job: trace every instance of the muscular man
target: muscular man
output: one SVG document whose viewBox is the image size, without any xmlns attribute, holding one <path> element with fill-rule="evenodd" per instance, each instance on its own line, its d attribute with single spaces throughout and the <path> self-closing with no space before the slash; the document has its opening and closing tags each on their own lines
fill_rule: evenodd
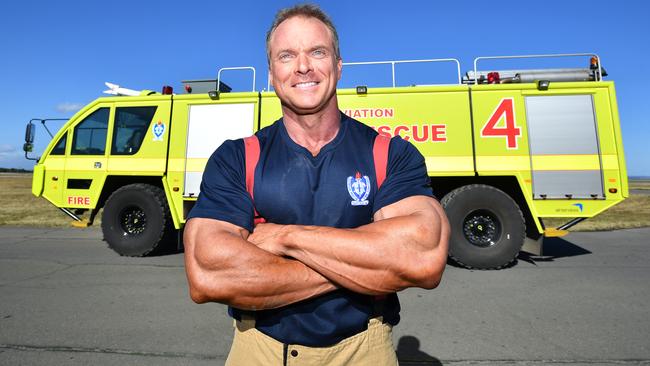
<svg viewBox="0 0 650 366">
<path fill-rule="evenodd" d="M 203 177 L 200 195 L 185 229 L 185 258 L 191 298 L 197 303 L 216 302 L 227 304 L 237 326 L 227 365 L 395 365 L 397 361 L 391 339 L 391 327 L 399 322 L 399 304 L 396 292 L 409 287 L 436 288 L 446 263 L 449 227 L 443 211 L 432 195 L 423 157 L 411 144 L 397 137 L 390 140 L 385 181 L 378 190 L 373 154 L 374 130 L 342 114 L 338 108 L 336 90 L 342 67 L 336 30 L 326 14 L 313 5 L 300 5 L 279 12 L 266 38 L 271 82 L 282 104 L 283 117 L 272 125 L 257 132 L 260 148 L 259 161 L 255 169 L 253 198 L 247 191 L 244 141 L 226 141 L 210 158 Z M 254 226 L 253 219 L 255 208 L 268 222 Z"/>
</svg>

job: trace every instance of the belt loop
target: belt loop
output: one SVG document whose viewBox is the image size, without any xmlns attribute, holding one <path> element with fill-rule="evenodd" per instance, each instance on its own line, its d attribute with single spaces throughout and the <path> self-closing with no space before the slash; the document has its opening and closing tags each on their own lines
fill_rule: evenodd
<svg viewBox="0 0 650 366">
<path fill-rule="evenodd" d="M 255 322 L 256 324 L 255 318 L 254 316 L 247 314 L 241 314 L 241 319 L 237 324 L 240 331 L 243 331 L 255 328 Z"/>
</svg>

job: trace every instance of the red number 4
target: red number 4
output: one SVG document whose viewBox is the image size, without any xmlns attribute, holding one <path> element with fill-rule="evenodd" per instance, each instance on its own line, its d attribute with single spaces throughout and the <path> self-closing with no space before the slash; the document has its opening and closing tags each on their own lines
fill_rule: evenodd
<svg viewBox="0 0 650 366">
<path fill-rule="evenodd" d="M 514 108 L 514 103 L 513 98 L 504 98 L 500 103 L 482 129 L 481 134 L 482 137 L 501 137 L 505 135 L 508 149 L 515 149 L 518 147 L 517 142 L 517 138 L 521 136 L 521 129 L 515 125 Z M 502 119 L 505 114 L 505 127 L 497 127 L 498 122 Z"/>
</svg>

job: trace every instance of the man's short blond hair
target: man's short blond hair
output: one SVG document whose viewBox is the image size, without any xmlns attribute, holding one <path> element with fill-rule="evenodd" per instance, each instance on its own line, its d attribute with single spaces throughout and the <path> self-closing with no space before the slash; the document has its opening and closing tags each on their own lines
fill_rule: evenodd
<svg viewBox="0 0 650 366">
<path fill-rule="evenodd" d="M 286 20 L 295 17 L 315 18 L 323 23 L 331 31 L 334 53 L 337 59 L 341 59 L 340 54 L 338 34 L 334 25 L 329 16 L 316 5 L 312 4 L 301 4 L 282 9 L 278 11 L 271 26 L 266 35 L 266 42 L 267 58 L 270 64 L 271 56 L 270 42 L 273 34 L 279 25 Z"/>
</svg>

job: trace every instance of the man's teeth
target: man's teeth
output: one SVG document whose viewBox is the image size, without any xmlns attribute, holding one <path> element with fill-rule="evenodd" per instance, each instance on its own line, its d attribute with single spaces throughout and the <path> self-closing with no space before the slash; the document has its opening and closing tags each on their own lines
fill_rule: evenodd
<svg viewBox="0 0 650 366">
<path fill-rule="evenodd" d="M 315 82 L 303 82 L 305 83 L 300 83 L 296 84 L 296 87 L 308 87 L 317 85 L 317 83 Z"/>
</svg>

